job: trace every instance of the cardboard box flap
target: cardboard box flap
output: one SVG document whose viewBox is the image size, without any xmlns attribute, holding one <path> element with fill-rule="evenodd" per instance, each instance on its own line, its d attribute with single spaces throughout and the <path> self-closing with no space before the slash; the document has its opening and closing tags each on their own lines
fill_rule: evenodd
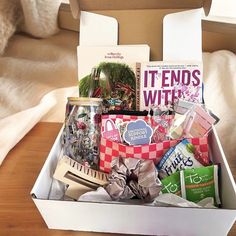
<svg viewBox="0 0 236 236">
<path fill-rule="evenodd" d="M 204 9 L 205 14 L 208 15 L 211 7 L 212 0 L 177 0 L 179 1 L 171 0 L 117 0 L 70 0 L 70 4 L 72 13 L 74 18 L 78 19 L 80 15 L 81 10 L 85 11 L 104 10 L 126 10 L 149 9 L 192 9 L 199 8 L 203 7 Z"/>
</svg>

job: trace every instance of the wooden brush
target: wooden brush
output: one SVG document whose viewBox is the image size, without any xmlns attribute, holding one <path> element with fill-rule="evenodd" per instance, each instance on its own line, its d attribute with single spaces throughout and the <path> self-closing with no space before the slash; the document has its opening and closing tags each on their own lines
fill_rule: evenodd
<svg viewBox="0 0 236 236">
<path fill-rule="evenodd" d="M 76 161 L 65 155 L 59 160 L 55 172 L 53 176 L 56 179 L 68 185 L 68 187 L 65 193 L 65 195 L 77 200 L 79 196 L 86 192 L 94 190 L 96 190 L 99 186 L 103 186 L 108 183 L 108 174 L 87 167 L 81 164 Z"/>
</svg>

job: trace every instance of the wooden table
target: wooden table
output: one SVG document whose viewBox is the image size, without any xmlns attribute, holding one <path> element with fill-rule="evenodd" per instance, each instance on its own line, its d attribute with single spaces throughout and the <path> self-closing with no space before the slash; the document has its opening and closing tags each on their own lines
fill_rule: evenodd
<svg viewBox="0 0 236 236">
<path fill-rule="evenodd" d="M 58 123 L 39 123 L 28 133 L 22 141 L 18 143 L 12 151 L 8 155 L 0 168 L 0 236 L 18 236 L 22 235 L 27 236 L 68 236 L 93 236 L 91 235 L 102 236 L 115 235 L 113 234 L 92 233 L 82 232 L 78 232 L 58 230 L 49 230 L 46 225 L 31 198 L 30 192 L 48 154 L 59 131 L 62 124 Z M 228 235 L 232 236 L 236 235 L 236 225 L 235 224 Z M 235 175 L 236 162 L 229 160 L 231 167 Z"/>
</svg>

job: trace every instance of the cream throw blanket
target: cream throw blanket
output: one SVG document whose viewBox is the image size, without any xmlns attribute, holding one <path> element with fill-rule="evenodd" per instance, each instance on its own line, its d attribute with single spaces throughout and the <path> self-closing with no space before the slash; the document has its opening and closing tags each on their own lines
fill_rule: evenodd
<svg viewBox="0 0 236 236">
<path fill-rule="evenodd" d="M 22 35 L 15 35 L 9 43 L 4 56 L 0 57 L 0 165 L 3 160 L 9 151 L 39 120 L 52 121 L 63 121 L 64 117 L 66 98 L 71 95 L 78 96 L 77 86 L 77 71 L 76 48 L 78 44 L 78 33 L 67 31 L 61 31 L 60 33 L 47 39 L 34 39 L 30 37 Z"/>
<path fill-rule="evenodd" d="M 204 53 L 203 56 L 204 73 L 205 93 L 205 98 L 206 106 L 210 109 L 220 118 L 220 122 L 216 126 L 217 131 L 223 147 L 226 157 L 228 157 L 232 160 L 234 158 L 236 151 L 236 90 L 236 56 L 234 53 L 227 51 L 217 51 L 213 53 Z"/>
<path fill-rule="evenodd" d="M 77 72 L 76 49 L 78 36 L 77 33 L 62 30 L 59 34 L 47 39 L 35 39 L 22 35 L 15 35 L 9 45 L 4 57 L 0 58 L 0 127 L 0 164 L 12 147 L 40 120 L 46 121 L 63 122 L 67 96 L 77 96 Z M 236 55 L 228 51 L 220 51 L 213 53 L 204 53 L 205 100 L 208 107 L 221 118 L 220 123 L 216 126 L 226 154 L 230 156 L 235 155 L 236 149 L 235 141 L 236 135 L 236 129 L 234 125 L 236 117 Z"/>
</svg>

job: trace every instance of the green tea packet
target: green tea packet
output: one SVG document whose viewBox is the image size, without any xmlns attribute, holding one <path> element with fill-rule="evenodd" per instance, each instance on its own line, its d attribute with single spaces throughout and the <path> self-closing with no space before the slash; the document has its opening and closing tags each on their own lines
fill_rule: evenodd
<svg viewBox="0 0 236 236">
<path fill-rule="evenodd" d="M 161 193 L 170 193 L 175 194 L 179 196 L 181 196 L 181 187 L 180 176 L 180 172 L 177 172 L 161 180 L 162 186 Z"/>
<path fill-rule="evenodd" d="M 215 205 L 219 205 L 220 203 L 218 185 L 218 167 L 217 165 L 214 165 L 210 166 L 190 169 L 187 169 L 180 171 L 181 189 L 181 191 L 182 197 L 188 200 L 196 203 L 208 197 L 213 197 Z"/>
</svg>

